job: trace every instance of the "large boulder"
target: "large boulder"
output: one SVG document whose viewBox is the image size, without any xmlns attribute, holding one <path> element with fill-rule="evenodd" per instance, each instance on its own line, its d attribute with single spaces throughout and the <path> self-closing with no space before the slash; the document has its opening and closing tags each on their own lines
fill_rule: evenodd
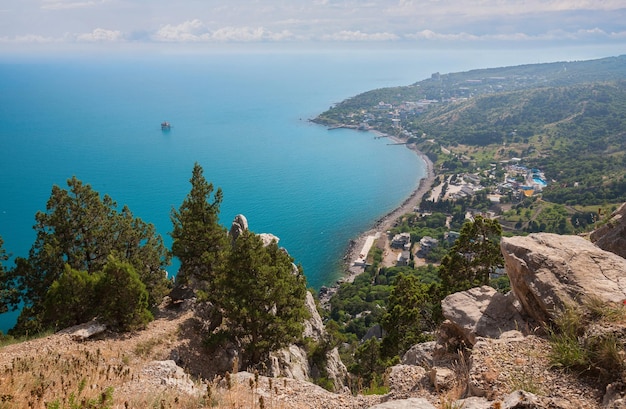
<svg viewBox="0 0 626 409">
<path fill-rule="evenodd" d="M 307 357 L 306 350 L 293 344 L 280 350 L 271 352 L 270 357 L 270 363 L 269 372 L 273 378 L 283 377 L 305 381 L 309 379 L 310 373 L 310 369 Z"/>
<path fill-rule="evenodd" d="M 413 392 L 422 390 L 429 379 L 425 368 L 418 366 L 401 364 L 390 367 L 386 374 L 386 383 L 389 387 L 390 392 L 395 396 L 405 397 Z"/>
<path fill-rule="evenodd" d="M 426 367 L 433 367 L 433 353 L 436 347 L 436 341 L 429 341 L 412 346 L 408 351 L 406 351 L 401 360 L 401 363 L 405 365 L 416 365 Z"/>
<path fill-rule="evenodd" d="M 626 299 L 626 259 L 598 248 L 590 242 L 579 236 L 567 236 L 545 233 L 538 233 L 523 237 L 503 238 L 500 243 L 512 289 L 526 313 L 540 322 L 552 321 L 555 313 L 568 305 L 580 304 L 585 297 L 592 297 L 601 301 L 620 303 Z"/>
<path fill-rule="evenodd" d="M 475 344 L 477 337 L 497 338 L 504 332 L 526 327 L 526 322 L 516 307 L 516 300 L 510 293 L 505 295 L 488 286 L 481 286 L 447 296 L 442 302 L 442 312 L 444 317 L 452 323 L 456 328 L 455 332 L 462 335 L 462 340 L 471 345 Z"/>
<path fill-rule="evenodd" d="M 594 231 L 590 235 L 590 240 L 602 249 L 616 254 L 626 259 L 626 203 L 623 203 L 611 216 L 608 222 Z"/>
</svg>

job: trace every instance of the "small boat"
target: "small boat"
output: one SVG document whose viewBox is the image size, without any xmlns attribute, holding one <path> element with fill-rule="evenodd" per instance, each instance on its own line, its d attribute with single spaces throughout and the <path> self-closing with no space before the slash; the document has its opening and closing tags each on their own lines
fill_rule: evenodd
<svg viewBox="0 0 626 409">
<path fill-rule="evenodd" d="M 161 123 L 161 129 L 164 130 L 170 130 L 171 128 L 171 124 L 167 121 L 165 121 Z"/>
</svg>

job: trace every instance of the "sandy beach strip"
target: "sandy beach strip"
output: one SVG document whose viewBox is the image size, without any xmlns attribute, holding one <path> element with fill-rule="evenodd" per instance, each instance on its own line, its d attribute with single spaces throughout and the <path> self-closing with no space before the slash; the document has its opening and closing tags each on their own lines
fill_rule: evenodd
<svg viewBox="0 0 626 409">
<path fill-rule="evenodd" d="M 330 298 L 336 291 L 341 283 L 348 282 L 352 282 L 354 278 L 363 272 L 363 267 L 357 266 L 353 266 L 353 262 L 357 259 L 368 237 L 379 233 L 383 234 L 390 229 L 391 229 L 397 220 L 404 215 L 413 211 L 416 206 L 418 206 L 425 194 L 429 192 L 435 179 L 434 167 L 432 161 L 424 154 L 413 145 L 406 145 L 406 147 L 414 151 L 426 163 L 426 174 L 420 181 L 415 191 L 399 206 L 379 219 L 370 230 L 363 232 L 355 239 L 351 240 L 346 250 L 343 258 L 344 262 L 344 276 L 338 280 L 336 284 L 330 287 L 323 287 L 319 294 L 322 305 L 328 302 Z M 377 131 L 369 131 L 380 137 L 386 137 L 395 143 L 404 143 L 405 141 Z"/>
</svg>

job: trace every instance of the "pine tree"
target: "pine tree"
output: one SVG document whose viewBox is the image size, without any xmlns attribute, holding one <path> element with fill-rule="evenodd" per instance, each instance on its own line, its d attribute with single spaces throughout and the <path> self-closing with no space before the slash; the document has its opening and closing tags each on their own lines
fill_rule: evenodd
<svg viewBox="0 0 626 409">
<path fill-rule="evenodd" d="M 2 237 L 0 237 L 0 314 L 8 311 L 10 306 L 15 305 L 19 302 L 19 293 L 13 282 L 13 278 L 9 274 L 5 266 L 5 262 L 9 260 L 9 256 L 4 248 L 4 243 Z"/>
<path fill-rule="evenodd" d="M 498 221 L 476 216 L 474 220 L 466 222 L 461 229 L 459 237 L 451 248 L 448 254 L 442 260 L 439 272 L 442 282 L 442 288 L 446 295 L 474 287 L 489 284 L 490 274 L 503 267 L 504 261 L 499 245 L 502 232 L 501 227 Z"/>
<path fill-rule="evenodd" d="M 438 323 L 435 315 L 436 305 L 438 300 L 436 296 L 435 284 L 423 284 L 417 276 L 400 273 L 396 278 L 392 292 L 389 297 L 387 305 L 387 312 L 382 316 L 381 324 L 385 332 L 381 347 L 382 355 L 387 358 L 395 357 L 403 353 L 415 344 L 426 341 L 428 337 L 425 333 L 434 329 Z"/>
<path fill-rule="evenodd" d="M 302 334 L 304 321 L 308 314 L 305 307 L 306 281 L 301 269 L 293 264 L 293 259 L 274 241 L 265 247 L 260 237 L 249 231 L 244 231 L 234 242 L 228 260 L 227 273 L 221 276 L 216 287 L 216 304 L 221 308 L 228 327 L 228 333 L 244 347 L 244 362 L 252 366 L 258 363 L 270 352 L 295 342 Z"/>
<path fill-rule="evenodd" d="M 223 195 L 220 187 L 214 192 L 213 184 L 207 182 L 203 175 L 203 168 L 197 162 L 192 170 L 191 190 L 178 210 L 172 209 L 171 218 L 174 230 L 170 233 L 173 239 L 172 254 L 180 260 L 181 264 L 177 277 L 178 283 L 187 283 L 191 278 L 204 282 L 209 288 L 209 294 L 214 281 L 223 268 L 225 259 L 229 245 L 226 229 L 220 225 L 218 218 Z"/>
<path fill-rule="evenodd" d="M 54 185 L 45 212 L 38 212 L 35 217 L 36 240 L 30 250 L 28 258 L 16 258 L 16 267 L 6 273 L 3 291 L 16 296 L 8 299 L 8 306 L 16 308 L 23 302 L 23 308 L 17 323 L 11 333 L 18 334 L 39 332 L 52 323 L 45 321 L 45 297 L 52 285 L 60 279 L 67 265 L 70 269 L 95 274 L 103 270 L 111 254 L 123 261 L 131 263 L 149 290 L 149 305 L 154 305 L 161 300 L 167 287 L 167 281 L 163 268 L 169 264 L 169 255 L 160 237 L 156 234 L 154 226 L 134 217 L 126 205 L 120 213 L 116 209 L 117 205 L 107 194 L 102 197 L 88 185 L 73 177 L 67 181 L 69 191 Z"/>
</svg>

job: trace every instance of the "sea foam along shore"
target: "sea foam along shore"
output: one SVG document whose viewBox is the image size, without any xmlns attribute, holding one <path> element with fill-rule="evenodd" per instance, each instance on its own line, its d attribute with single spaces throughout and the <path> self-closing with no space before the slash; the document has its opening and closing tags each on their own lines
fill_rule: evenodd
<svg viewBox="0 0 626 409">
<path fill-rule="evenodd" d="M 344 254 L 344 276 L 337 281 L 332 287 L 324 287 L 320 290 L 319 297 L 322 305 L 326 305 L 332 296 L 337 290 L 340 284 L 347 282 L 352 282 L 357 276 L 363 272 L 363 268 L 359 266 L 354 266 L 353 263 L 357 258 L 368 236 L 375 235 L 377 232 L 383 234 L 392 227 L 397 220 L 405 214 L 411 212 L 421 201 L 424 195 L 429 192 L 436 176 L 434 172 L 434 167 L 432 162 L 424 153 L 420 151 L 413 145 L 406 144 L 406 147 L 412 150 L 423 160 L 426 165 L 426 175 L 420 181 L 417 187 L 405 201 L 399 206 L 382 217 L 375 223 L 371 229 L 362 233 L 355 239 L 351 240 Z M 377 135 L 377 137 L 384 137 L 388 138 L 396 143 L 403 143 L 407 142 L 401 139 L 378 131 L 372 130 L 371 132 Z"/>
</svg>

